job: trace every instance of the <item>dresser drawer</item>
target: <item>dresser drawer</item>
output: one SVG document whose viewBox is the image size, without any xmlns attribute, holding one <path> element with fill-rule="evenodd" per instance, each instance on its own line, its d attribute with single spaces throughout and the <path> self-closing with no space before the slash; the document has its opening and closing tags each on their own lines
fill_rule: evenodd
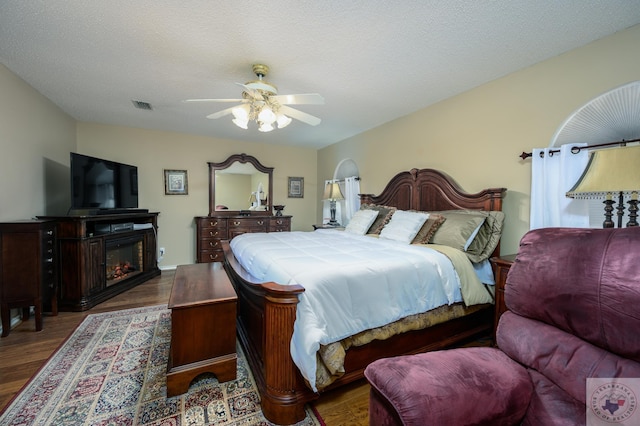
<svg viewBox="0 0 640 426">
<path fill-rule="evenodd" d="M 198 254 L 197 262 L 199 263 L 218 262 L 222 262 L 224 259 L 224 254 L 222 250 L 201 250 Z"/>
<path fill-rule="evenodd" d="M 228 237 L 227 219 L 215 218 L 205 218 L 203 219 L 198 219 L 197 225 L 198 233 L 198 237 L 201 239 L 210 239 L 214 238 L 221 239 L 227 239 Z"/>
<path fill-rule="evenodd" d="M 269 232 L 286 232 L 290 231 L 290 218 L 286 217 L 271 217 L 270 220 L 270 225 Z"/>
<path fill-rule="evenodd" d="M 224 261 L 224 256 L 221 245 L 221 241 L 228 239 L 228 218 L 219 217 L 196 217 L 197 238 L 196 262 L 200 263 L 219 262 Z"/>
<path fill-rule="evenodd" d="M 268 218 L 259 217 L 257 218 L 235 218 L 229 219 L 228 225 L 230 231 L 230 235 L 239 232 L 267 232 L 267 227 L 269 222 Z"/>
<path fill-rule="evenodd" d="M 255 216 L 221 216 L 195 217 L 196 227 L 196 262 L 200 263 L 217 262 L 224 261 L 224 254 L 221 247 L 221 240 L 230 240 L 239 235 L 246 233 L 279 232 L 291 231 L 291 216 Z"/>
<path fill-rule="evenodd" d="M 207 251 L 216 250 L 222 250 L 221 241 L 223 240 L 219 238 L 202 238 L 200 241 L 200 251 L 204 251 L 209 250 Z"/>
<path fill-rule="evenodd" d="M 198 218 L 197 221 L 199 229 L 218 228 L 227 228 L 227 218 Z"/>
<path fill-rule="evenodd" d="M 203 240 L 206 239 L 227 239 L 229 234 L 227 228 L 205 228 L 203 229 L 199 229 L 198 234 L 199 238 Z"/>
</svg>

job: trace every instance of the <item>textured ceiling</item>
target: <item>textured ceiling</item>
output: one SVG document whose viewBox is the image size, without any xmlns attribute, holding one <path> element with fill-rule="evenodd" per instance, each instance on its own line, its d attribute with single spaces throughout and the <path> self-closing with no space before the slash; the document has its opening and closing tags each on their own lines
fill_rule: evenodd
<svg viewBox="0 0 640 426">
<path fill-rule="evenodd" d="M 378 0 L 274 1 L 119 0 L 97 1 L 75 0 L 1 0 L 0 5 L 0 62 L 77 120 L 197 134 L 222 138 L 311 147 L 327 146 L 487 82 L 634 25 L 640 22 L 640 0 L 406 0 L 393 2 Z M 326 105 L 301 105 L 296 108 L 321 118 L 323 123 L 315 127 L 294 121 L 288 128 L 260 134 L 254 126 L 245 131 L 232 124 L 229 116 L 213 121 L 204 117 L 231 104 L 189 104 L 181 101 L 190 98 L 239 98 L 241 89 L 233 83 L 254 79 L 250 65 L 263 62 L 272 68 L 267 80 L 278 86 L 279 94 L 320 93 L 325 99 Z M 132 100 L 149 102 L 153 107 L 152 112 L 133 108 Z"/>
</svg>

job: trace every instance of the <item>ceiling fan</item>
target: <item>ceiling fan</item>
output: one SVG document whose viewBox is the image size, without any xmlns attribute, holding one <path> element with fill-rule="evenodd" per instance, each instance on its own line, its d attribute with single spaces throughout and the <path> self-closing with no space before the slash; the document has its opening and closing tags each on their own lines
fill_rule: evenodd
<svg viewBox="0 0 640 426">
<path fill-rule="evenodd" d="M 274 123 L 279 128 L 283 128 L 290 124 L 293 118 L 308 124 L 315 126 L 322 122 L 320 118 L 314 116 L 288 106 L 286 105 L 319 104 L 324 104 L 324 98 L 317 93 L 284 95 L 278 95 L 276 86 L 264 80 L 269 70 L 268 66 L 261 64 L 254 64 L 252 68 L 258 79 L 243 83 L 235 83 L 243 87 L 242 98 L 238 99 L 188 99 L 183 102 L 237 102 L 241 104 L 207 115 L 208 119 L 217 119 L 230 114 L 234 116 L 232 122 L 243 129 L 247 129 L 249 121 L 257 121 L 259 131 L 266 132 L 274 130 Z"/>
</svg>

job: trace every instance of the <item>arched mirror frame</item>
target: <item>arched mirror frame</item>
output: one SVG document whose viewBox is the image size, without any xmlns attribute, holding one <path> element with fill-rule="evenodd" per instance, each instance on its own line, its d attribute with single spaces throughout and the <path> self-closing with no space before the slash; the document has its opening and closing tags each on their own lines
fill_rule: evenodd
<svg viewBox="0 0 640 426">
<path fill-rule="evenodd" d="M 273 167 L 267 167 L 260 163 L 258 159 L 250 155 L 243 153 L 232 155 L 224 161 L 219 163 L 208 162 L 209 168 L 209 216 L 234 216 L 240 214 L 241 211 L 226 210 L 222 211 L 215 209 L 215 189 L 216 171 L 226 169 L 236 162 L 253 164 L 257 171 L 268 174 L 268 188 L 267 209 L 262 211 L 249 211 L 242 210 L 242 214 L 249 214 L 253 216 L 272 216 L 273 182 Z"/>
</svg>

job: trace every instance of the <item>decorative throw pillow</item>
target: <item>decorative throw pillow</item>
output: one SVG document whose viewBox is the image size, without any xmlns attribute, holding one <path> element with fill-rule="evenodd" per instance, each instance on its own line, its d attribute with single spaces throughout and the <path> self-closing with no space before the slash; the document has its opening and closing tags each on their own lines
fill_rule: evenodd
<svg viewBox="0 0 640 426">
<path fill-rule="evenodd" d="M 479 263 L 489 258 L 493 253 L 500 241 L 505 216 L 503 211 L 487 211 L 485 221 L 480 228 L 477 234 L 469 246 L 466 252 L 470 260 L 475 263 Z M 473 212 L 466 209 L 464 212 Z"/>
<path fill-rule="evenodd" d="M 431 243 L 449 246 L 464 251 L 466 246 L 468 248 L 473 239 L 478 232 L 480 227 L 484 222 L 486 218 L 486 212 L 479 211 L 475 214 L 460 213 L 457 209 L 450 211 L 441 211 L 437 213 L 445 217 L 446 220 L 435 233 L 430 241 Z"/>
<path fill-rule="evenodd" d="M 427 244 L 438 229 L 442 225 L 446 219 L 445 217 L 439 214 L 429 213 L 429 216 L 427 220 L 423 225 L 411 243 L 415 244 Z"/>
<path fill-rule="evenodd" d="M 375 210 L 379 212 L 377 217 L 369 229 L 368 233 L 375 234 L 380 234 L 380 233 L 384 227 L 389 221 L 397 208 L 388 206 L 377 205 L 369 204 L 362 204 L 360 209 L 371 210 Z"/>
<path fill-rule="evenodd" d="M 348 232 L 360 235 L 366 234 L 369 229 L 376 218 L 378 216 L 379 212 L 375 210 L 358 210 L 353 216 L 346 227 L 344 232 Z"/>
<path fill-rule="evenodd" d="M 388 224 L 386 224 L 380 233 L 380 238 L 388 239 L 407 243 L 408 244 L 413 241 L 418 232 L 429 217 L 429 213 L 419 212 L 413 212 L 398 210 L 393 215 Z"/>
</svg>

